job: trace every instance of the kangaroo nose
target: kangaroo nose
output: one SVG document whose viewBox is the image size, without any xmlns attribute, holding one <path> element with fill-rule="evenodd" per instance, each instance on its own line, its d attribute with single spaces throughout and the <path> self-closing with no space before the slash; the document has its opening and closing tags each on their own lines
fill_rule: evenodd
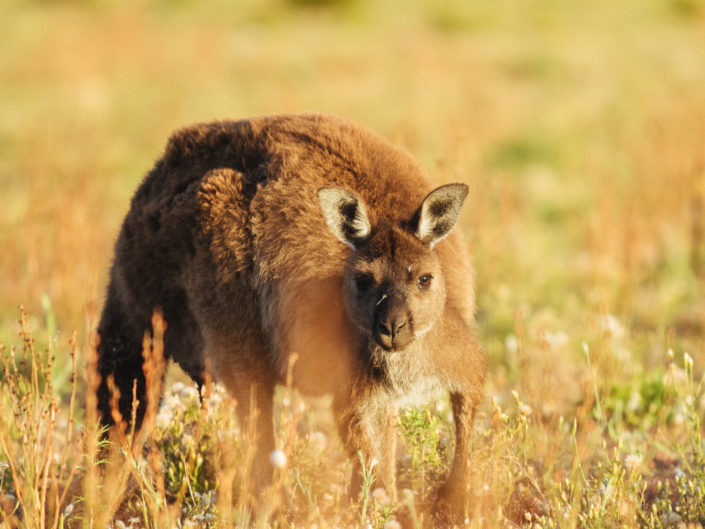
<svg viewBox="0 0 705 529">
<path fill-rule="evenodd" d="M 406 319 L 400 318 L 395 318 L 388 320 L 384 321 L 380 321 L 379 325 L 380 329 L 379 328 L 380 334 L 394 338 L 398 335 L 400 331 L 406 327 L 407 323 Z"/>
<path fill-rule="evenodd" d="M 376 341 L 385 349 L 391 351 L 403 349 L 411 340 L 414 334 L 410 331 L 409 319 L 405 316 L 399 315 L 394 317 L 380 318 L 377 323 L 376 328 Z"/>
<path fill-rule="evenodd" d="M 413 323 L 410 310 L 405 297 L 391 288 L 385 294 L 377 305 L 372 326 L 374 338 L 381 347 L 388 351 L 397 351 L 405 348 L 408 343 L 413 339 Z"/>
</svg>

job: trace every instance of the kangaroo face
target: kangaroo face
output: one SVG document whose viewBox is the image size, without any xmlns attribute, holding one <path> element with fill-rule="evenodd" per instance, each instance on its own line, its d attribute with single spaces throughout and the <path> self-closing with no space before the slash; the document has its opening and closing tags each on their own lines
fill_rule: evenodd
<svg viewBox="0 0 705 529">
<path fill-rule="evenodd" d="M 350 320 L 362 333 L 386 351 L 401 351 L 429 331 L 442 313 L 446 297 L 444 280 L 437 254 L 433 249 L 434 245 L 448 234 L 457 221 L 462 203 L 467 193 L 467 187 L 462 184 L 450 184 L 436 189 L 423 200 L 413 218 L 401 225 L 395 225 L 383 220 L 371 227 L 364 203 L 355 192 L 338 188 L 322 188 L 318 195 L 327 224 L 335 236 L 353 249 L 346 263 L 343 295 Z"/>
<path fill-rule="evenodd" d="M 445 301 L 445 287 L 440 265 L 436 254 L 412 234 L 393 228 L 376 229 L 364 244 L 349 257 L 345 272 L 344 297 L 349 317 L 356 327 L 386 351 L 400 351 L 429 330 L 442 312 Z"/>
</svg>

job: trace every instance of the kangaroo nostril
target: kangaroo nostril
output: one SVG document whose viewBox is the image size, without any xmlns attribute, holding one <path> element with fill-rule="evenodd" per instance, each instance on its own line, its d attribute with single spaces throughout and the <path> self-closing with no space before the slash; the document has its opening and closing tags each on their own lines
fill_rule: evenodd
<svg viewBox="0 0 705 529">
<path fill-rule="evenodd" d="M 379 322 L 378 327 L 380 334 L 385 335 L 392 335 L 394 331 L 392 326 L 391 326 L 389 322 L 388 322 L 383 321 Z"/>
<path fill-rule="evenodd" d="M 406 320 L 402 320 L 402 321 L 397 323 L 394 329 L 394 333 L 396 334 L 407 325 L 407 321 Z"/>
<path fill-rule="evenodd" d="M 395 320 L 379 321 L 378 328 L 381 335 L 396 337 L 407 325 L 407 320 L 401 319 L 403 320 Z"/>
</svg>

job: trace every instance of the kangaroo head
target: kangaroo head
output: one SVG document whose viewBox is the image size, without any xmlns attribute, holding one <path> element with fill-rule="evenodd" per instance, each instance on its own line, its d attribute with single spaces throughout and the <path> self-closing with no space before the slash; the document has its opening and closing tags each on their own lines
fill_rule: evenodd
<svg viewBox="0 0 705 529">
<path fill-rule="evenodd" d="M 361 332 L 384 350 L 399 351 L 430 330 L 443 312 L 446 297 L 445 282 L 438 254 L 433 246 L 448 234 L 456 224 L 462 204 L 467 194 L 467 187 L 463 184 L 448 184 L 435 189 L 424 198 L 412 218 L 400 223 L 394 223 L 383 219 L 372 225 L 363 201 L 356 192 L 339 188 L 323 188 L 318 191 L 320 205 L 329 228 L 338 239 L 352 248 L 345 267 L 344 294 L 345 304 L 350 319 Z"/>
</svg>

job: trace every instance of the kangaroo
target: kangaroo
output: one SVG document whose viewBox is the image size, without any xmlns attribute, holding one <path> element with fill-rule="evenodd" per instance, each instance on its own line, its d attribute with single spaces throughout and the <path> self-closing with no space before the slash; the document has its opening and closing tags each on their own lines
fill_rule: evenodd
<svg viewBox="0 0 705 529">
<path fill-rule="evenodd" d="M 439 492 L 436 511 L 462 513 L 467 496 L 469 440 L 474 412 L 482 397 L 487 361 L 474 333 L 474 277 L 470 259 L 455 225 L 468 190 L 465 184 L 450 184 L 433 189 L 423 172 L 406 152 L 352 122 L 321 115 L 285 115 L 197 125 L 179 130 L 169 140 L 165 152 L 136 191 L 117 240 L 104 309 L 98 329 L 99 408 L 106 423 L 110 422 L 110 393 L 105 379 L 111 374 L 121 394 L 119 405 L 123 417 L 130 417 L 133 381 L 137 380 L 138 423 L 144 414 L 145 384 L 141 343 L 155 308 L 160 308 L 167 323 L 164 339 L 165 356 L 175 361 L 200 385 L 206 368 L 235 397 L 241 423 L 249 414 L 256 398 L 258 447 L 253 464 L 253 479 L 260 488 L 271 478 L 268 457 L 274 446 L 272 402 L 275 386 L 284 382 L 291 354 L 299 355 L 292 372 L 294 387 L 308 395 L 332 394 L 333 411 L 343 443 L 356 463 L 359 450 L 367 462 L 377 457 L 376 482 L 395 498 L 394 429 L 397 403 L 439 388 L 449 392 L 455 424 L 455 456 L 449 476 Z M 358 462 L 352 478 L 352 493 L 359 492 L 360 480 Z"/>
</svg>

